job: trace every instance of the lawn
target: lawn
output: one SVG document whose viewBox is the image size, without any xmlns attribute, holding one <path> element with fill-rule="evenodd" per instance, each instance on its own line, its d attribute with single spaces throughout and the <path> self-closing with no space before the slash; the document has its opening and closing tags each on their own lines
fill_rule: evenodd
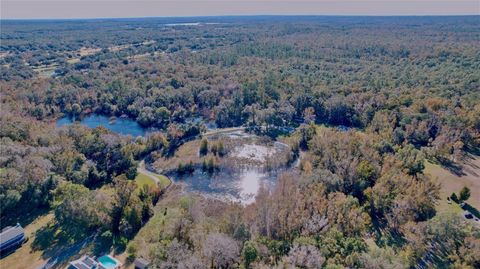
<svg viewBox="0 0 480 269">
<path fill-rule="evenodd" d="M 463 164 L 463 168 L 460 174 L 453 173 L 437 164 L 433 164 L 428 162 L 425 165 L 425 169 L 424 173 L 432 176 L 432 178 L 441 184 L 440 194 L 442 202 L 455 191 L 458 194 L 461 189 L 466 185 L 471 191 L 471 197 L 467 202 L 479 210 L 480 206 L 480 157 L 476 156 L 470 156 Z"/>
<path fill-rule="evenodd" d="M 135 181 L 137 185 L 138 188 L 143 188 L 144 185 L 148 185 L 152 187 L 155 186 L 155 181 L 148 176 L 142 173 L 138 173 L 138 174 L 135 179 Z"/>
<path fill-rule="evenodd" d="M 160 175 L 155 176 L 160 180 L 160 184 L 161 188 L 165 188 L 166 187 L 170 184 L 170 181 L 166 176 Z"/>
<path fill-rule="evenodd" d="M 142 173 L 138 173 L 137 177 L 135 179 L 136 185 L 137 183 L 138 188 L 143 188 L 144 185 L 155 186 L 155 182 L 152 178 L 147 175 Z M 155 175 L 155 177 L 159 179 L 161 188 L 164 188 L 170 184 L 170 180 L 165 176 L 161 175 Z"/>
<path fill-rule="evenodd" d="M 42 257 L 43 251 L 39 250 L 35 250 L 32 246 L 32 244 L 35 240 L 35 235 L 36 231 L 47 225 L 53 218 L 53 214 L 52 213 L 38 217 L 35 221 L 25 227 L 25 233 L 28 237 L 28 241 L 19 248 L 13 252 L 0 259 L 0 268 L 36 268 L 47 261 Z"/>
</svg>

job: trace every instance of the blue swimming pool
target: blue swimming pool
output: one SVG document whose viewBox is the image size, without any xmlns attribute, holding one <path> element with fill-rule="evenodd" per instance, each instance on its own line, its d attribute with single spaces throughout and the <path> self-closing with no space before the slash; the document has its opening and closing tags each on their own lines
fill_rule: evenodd
<svg viewBox="0 0 480 269">
<path fill-rule="evenodd" d="M 102 264 L 101 265 L 107 269 L 114 269 L 120 266 L 120 264 L 117 260 L 112 257 L 108 255 L 104 255 L 98 259 L 98 262 Z"/>
</svg>

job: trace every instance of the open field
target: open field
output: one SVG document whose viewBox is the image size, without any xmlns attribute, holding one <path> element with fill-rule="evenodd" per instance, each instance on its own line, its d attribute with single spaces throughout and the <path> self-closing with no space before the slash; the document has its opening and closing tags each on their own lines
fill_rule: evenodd
<svg viewBox="0 0 480 269">
<path fill-rule="evenodd" d="M 54 63 L 53 64 L 34 67 L 33 70 L 37 73 L 39 77 L 43 78 L 47 78 L 52 76 L 57 68 L 58 68 L 58 64 Z"/>
<path fill-rule="evenodd" d="M 444 168 L 437 164 L 426 163 L 425 168 L 425 173 L 429 174 L 441 184 L 441 192 L 440 190 L 441 199 L 444 200 L 454 192 L 458 193 L 466 185 L 471 191 L 471 197 L 467 202 L 476 208 L 480 208 L 480 157 L 476 156 L 470 156 L 463 165 L 463 170 L 459 173 L 454 173 Z"/>
<path fill-rule="evenodd" d="M 138 188 L 143 188 L 143 186 L 147 185 L 152 187 L 155 186 L 155 181 L 146 175 L 142 173 L 139 173 L 135 179 L 135 181 L 137 185 Z"/>
<path fill-rule="evenodd" d="M 36 268 L 47 261 L 42 257 L 42 251 L 36 250 L 32 247 L 32 244 L 35 240 L 35 233 L 40 229 L 48 224 L 53 218 L 53 214 L 49 213 L 51 214 L 44 215 L 38 218 L 30 224 L 24 227 L 25 233 L 28 237 L 28 241 L 19 248 L 10 254 L 0 259 L 0 268 L 5 269 L 10 268 L 23 269 L 32 268 Z"/>
</svg>

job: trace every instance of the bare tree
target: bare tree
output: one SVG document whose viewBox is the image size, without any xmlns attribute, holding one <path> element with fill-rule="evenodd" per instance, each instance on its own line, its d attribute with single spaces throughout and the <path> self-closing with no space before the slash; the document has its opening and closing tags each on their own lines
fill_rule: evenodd
<svg viewBox="0 0 480 269">
<path fill-rule="evenodd" d="M 315 246 L 309 245 L 303 245 L 295 244 L 291 250 L 286 258 L 286 262 L 290 268 L 295 268 L 299 267 L 304 268 L 321 268 L 324 262 L 325 262 L 325 258 L 321 254 L 319 250 Z"/>
<path fill-rule="evenodd" d="M 227 235 L 218 233 L 212 233 L 207 236 L 203 246 L 203 253 L 206 258 L 210 260 L 211 268 L 229 268 L 239 261 L 240 257 L 240 249 L 237 241 Z"/>
<path fill-rule="evenodd" d="M 176 239 L 174 239 L 166 251 L 166 261 L 160 262 L 159 268 L 164 269 L 174 268 L 191 269 L 201 269 L 207 266 L 194 254 L 192 250 L 190 250 L 186 244 L 180 242 Z"/>
</svg>

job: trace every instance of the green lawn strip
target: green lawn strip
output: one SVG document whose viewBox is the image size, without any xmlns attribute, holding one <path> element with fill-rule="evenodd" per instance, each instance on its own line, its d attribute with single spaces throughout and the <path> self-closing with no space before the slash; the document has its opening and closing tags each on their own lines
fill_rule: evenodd
<svg viewBox="0 0 480 269">
<path fill-rule="evenodd" d="M 148 176 L 142 173 L 138 173 L 138 174 L 135 179 L 136 185 L 137 183 L 137 188 L 142 189 L 144 185 L 155 186 L 155 181 Z"/>
<path fill-rule="evenodd" d="M 163 188 L 167 187 L 170 183 L 170 181 L 166 176 L 162 175 L 157 175 L 156 177 L 160 180 L 160 184 L 161 188 Z"/>
<path fill-rule="evenodd" d="M 137 184 L 138 188 L 142 188 L 144 185 L 155 186 L 155 181 L 147 175 L 143 174 L 144 173 L 139 173 L 135 179 L 135 180 Z M 162 188 L 164 188 L 170 184 L 170 180 L 165 176 L 161 175 L 155 175 L 155 177 L 159 179 L 161 189 Z"/>
</svg>

